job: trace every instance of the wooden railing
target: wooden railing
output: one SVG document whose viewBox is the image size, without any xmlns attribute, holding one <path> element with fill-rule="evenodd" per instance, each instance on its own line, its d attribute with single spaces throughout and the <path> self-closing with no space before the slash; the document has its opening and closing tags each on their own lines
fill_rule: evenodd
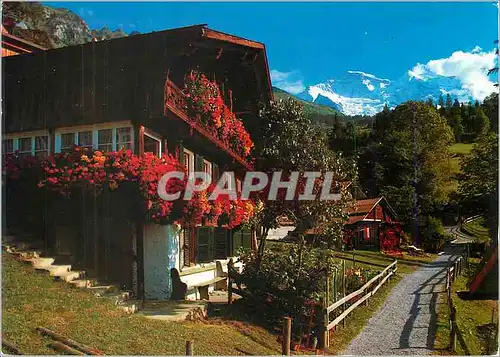
<svg viewBox="0 0 500 357">
<path fill-rule="evenodd" d="M 216 144 L 219 148 L 225 152 L 233 159 L 242 165 L 248 170 L 251 170 L 251 165 L 228 145 L 220 139 L 213 133 L 198 122 L 190 117 L 187 112 L 187 103 L 185 95 L 171 80 L 167 79 L 165 85 L 165 91 L 164 114 L 165 116 L 169 111 L 186 123 L 192 128 Z"/>
<path fill-rule="evenodd" d="M 322 318 L 319 329 L 323 331 L 320 334 L 320 343 L 319 341 L 320 348 L 325 348 L 329 346 L 328 332 L 341 322 L 357 307 L 364 302 L 368 301 L 369 297 L 373 296 L 383 284 L 387 282 L 391 276 L 395 274 L 397 270 L 397 261 L 395 261 L 389 265 L 380 273 L 365 284 L 359 289 L 340 299 L 329 306 L 323 307 Z M 330 321 L 330 314 L 339 308 L 342 307 L 343 309 L 342 313 L 332 321 Z M 355 298 L 359 298 L 346 309 L 344 309 L 346 303 L 348 303 Z"/>
</svg>

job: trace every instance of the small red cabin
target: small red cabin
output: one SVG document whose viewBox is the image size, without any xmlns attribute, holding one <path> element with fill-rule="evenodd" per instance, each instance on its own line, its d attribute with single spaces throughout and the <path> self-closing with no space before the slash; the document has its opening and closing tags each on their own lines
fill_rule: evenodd
<svg viewBox="0 0 500 357">
<path fill-rule="evenodd" d="M 400 231 L 395 212 L 384 197 L 365 199 L 356 201 L 347 211 L 349 218 L 344 227 L 344 243 L 349 246 L 356 248 L 363 246 L 376 246 L 381 247 L 384 239 L 388 236 L 393 236 L 387 230 L 396 230 L 394 236 L 399 236 L 398 231 Z"/>
</svg>

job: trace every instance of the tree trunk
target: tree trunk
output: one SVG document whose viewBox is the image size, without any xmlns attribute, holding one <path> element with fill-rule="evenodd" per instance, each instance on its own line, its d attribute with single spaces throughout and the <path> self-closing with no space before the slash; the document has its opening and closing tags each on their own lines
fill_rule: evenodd
<svg viewBox="0 0 500 357">
<path fill-rule="evenodd" d="M 259 271 L 264 254 L 265 250 L 265 244 L 266 242 L 269 229 L 268 227 L 264 227 L 260 239 L 258 250 L 256 265 L 257 267 L 257 271 Z"/>
</svg>

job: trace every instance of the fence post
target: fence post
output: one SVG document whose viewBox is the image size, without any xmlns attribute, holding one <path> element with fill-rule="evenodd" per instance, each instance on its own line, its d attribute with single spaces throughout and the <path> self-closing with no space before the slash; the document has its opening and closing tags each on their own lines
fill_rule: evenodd
<svg viewBox="0 0 500 357">
<path fill-rule="evenodd" d="M 319 348 L 324 350 L 328 345 L 328 328 L 327 330 L 328 322 L 328 316 L 324 297 L 320 297 L 320 304 L 318 308 L 318 312 L 320 313 L 319 320 L 318 333 L 319 331 L 318 338 L 318 342 Z"/>
<path fill-rule="evenodd" d="M 282 340 L 282 355 L 290 356 L 291 334 L 291 318 L 289 317 L 284 317 L 283 321 Z"/>
<path fill-rule="evenodd" d="M 228 300 L 228 304 L 232 304 L 232 283 L 231 274 L 233 267 L 234 264 L 232 259 L 230 259 L 228 263 Z"/>
<path fill-rule="evenodd" d="M 346 295 L 346 285 L 345 266 L 345 260 L 342 260 L 342 297 L 343 299 Z M 345 310 L 345 302 L 342 306 L 342 314 Z M 343 327 L 345 327 L 345 323 L 346 319 L 345 317 L 342 321 Z"/>
<path fill-rule="evenodd" d="M 193 340 L 187 340 L 186 343 L 186 356 L 193 356 L 193 352 L 194 342 Z"/>
<path fill-rule="evenodd" d="M 457 351 L 456 350 L 456 334 L 457 336 L 456 329 L 456 310 L 453 304 L 452 300 L 450 300 L 451 304 L 450 319 L 450 350 L 453 352 Z"/>
</svg>

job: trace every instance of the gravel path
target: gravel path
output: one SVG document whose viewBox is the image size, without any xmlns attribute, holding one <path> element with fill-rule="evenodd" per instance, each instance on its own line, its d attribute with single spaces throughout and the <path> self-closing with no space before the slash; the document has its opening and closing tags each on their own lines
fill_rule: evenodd
<svg viewBox="0 0 500 357">
<path fill-rule="evenodd" d="M 444 293 L 444 285 L 446 277 L 446 268 L 451 260 L 455 260 L 451 250 L 437 258 L 434 262 L 427 264 L 410 275 L 406 276 L 391 292 L 384 304 L 370 319 L 364 329 L 351 343 L 343 354 L 347 355 L 429 355 L 432 351 L 436 330 L 436 311 L 439 296 Z"/>
</svg>

